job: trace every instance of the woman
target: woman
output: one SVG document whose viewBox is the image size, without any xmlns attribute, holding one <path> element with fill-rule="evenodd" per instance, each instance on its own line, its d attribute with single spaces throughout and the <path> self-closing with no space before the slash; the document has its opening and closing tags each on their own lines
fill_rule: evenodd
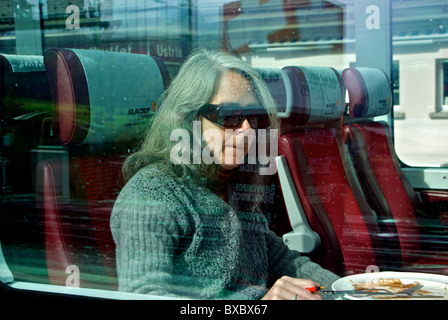
<svg viewBox="0 0 448 320">
<path fill-rule="evenodd" d="M 111 227 L 117 247 L 117 264 L 120 290 L 124 291 L 209 299 L 323 299 L 319 293 L 312 294 L 307 288 L 318 284 L 328 286 L 338 277 L 294 251 L 290 251 L 274 233 L 269 231 L 266 219 L 260 211 L 261 203 L 257 200 L 249 209 L 229 195 L 228 189 L 234 187 L 234 179 L 238 177 L 236 168 L 241 164 L 241 154 L 246 157 L 255 140 L 247 138 L 248 133 L 276 126 L 275 105 L 265 84 L 255 71 L 239 59 L 231 55 L 216 51 L 198 50 L 186 61 L 166 92 L 163 105 L 155 117 L 140 150 L 126 160 L 123 170 L 124 176 L 129 179 L 116 201 L 111 219 Z M 178 135 L 190 141 L 188 151 Z M 195 133 L 199 127 L 202 133 L 201 142 Z M 242 216 L 242 210 L 250 210 L 251 214 Z M 262 175 L 256 174 L 258 180 Z M 202 158 L 198 161 L 199 152 Z"/>
</svg>

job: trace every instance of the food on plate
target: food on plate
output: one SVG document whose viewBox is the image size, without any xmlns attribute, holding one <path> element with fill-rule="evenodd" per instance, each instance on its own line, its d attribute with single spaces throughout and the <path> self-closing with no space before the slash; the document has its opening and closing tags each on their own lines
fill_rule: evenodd
<svg viewBox="0 0 448 320">
<path fill-rule="evenodd" d="M 418 284 L 418 281 L 403 282 L 402 280 L 393 278 L 380 278 L 367 281 L 351 281 L 354 290 L 367 290 L 371 289 L 372 291 L 381 290 L 386 290 L 393 293 L 400 293 Z M 424 287 L 419 289 L 415 291 L 408 297 L 404 295 L 397 296 L 385 295 L 379 295 L 371 296 L 371 298 L 376 299 L 393 299 L 420 298 L 418 297 L 424 298 L 425 295 L 430 295 L 434 298 L 438 298 L 447 299 L 447 287 L 445 284 L 443 288 L 432 288 Z"/>
<path fill-rule="evenodd" d="M 383 279 L 375 279 L 371 281 L 367 281 L 359 282 L 352 281 L 353 288 L 356 290 L 364 289 L 362 290 L 371 289 L 384 289 L 396 293 L 400 292 L 416 285 L 419 282 L 413 282 L 405 284 L 399 279 Z"/>
</svg>

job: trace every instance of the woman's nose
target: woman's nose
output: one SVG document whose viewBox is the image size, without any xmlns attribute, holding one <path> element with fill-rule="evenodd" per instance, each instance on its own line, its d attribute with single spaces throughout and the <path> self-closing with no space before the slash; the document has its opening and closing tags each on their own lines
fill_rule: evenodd
<svg viewBox="0 0 448 320">
<path fill-rule="evenodd" d="M 245 118 L 241 126 L 241 130 L 245 131 L 251 129 L 251 127 L 248 120 L 246 119 Z"/>
</svg>

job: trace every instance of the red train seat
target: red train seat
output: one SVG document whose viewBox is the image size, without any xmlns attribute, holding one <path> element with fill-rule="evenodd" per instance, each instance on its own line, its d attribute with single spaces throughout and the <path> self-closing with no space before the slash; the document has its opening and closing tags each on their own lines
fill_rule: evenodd
<svg viewBox="0 0 448 320">
<path fill-rule="evenodd" d="M 169 75 L 162 61 L 146 55 L 130 54 L 84 50 L 50 49 L 43 55 L 53 101 L 53 131 L 58 147 L 42 148 L 37 177 L 40 201 L 44 215 L 46 239 L 47 266 L 51 284 L 66 285 L 70 266 L 76 266 L 79 271 L 79 286 L 86 287 L 117 289 L 115 258 L 115 247 L 109 226 L 109 218 L 115 200 L 123 184 L 121 177 L 121 166 L 124 159 L 139 142 L 151 116 L 157 109 L 159 100 L 169 81 Z"/>
<path fill-rule="evenodd" d="M 342 79 L 337 71 L 331 68 L 315 67 L 286 67 L 282 70 L 285 75 L 287 91 L 287 110 L 281 114 L 281 134 L 279 138 L 279 173 L 283 194 L 297 195 L 296 199 L 284 198 L 293 229 L 292 233 L 284 236 L 285 241 L 294 244 L 294 237 L 298 232 L 294 223 L 301 220 L 310 227 L 304 239 L 313 242 L 305 253 L 325 267 L 340 275 L 366 272 L 366 268 L 371 265 L 380 266 L 384 259 L 381 249 L 383 245 L 375 216 L 368 205 L 350 172 L 346 157 L 340 151 L 343 144 L 340 128 L 340 123 L 345 107 L 344 99 L 345 95 Z M 282 161 L 286 166 L 286 175 L 292 183 L 285 183 L 286 179 L 282 179 Z M 303 211 L 302 218 L 290 214 Z M 313 231 L 319 236 L 318 240 L 311 235 Z M 303 238 L 295 242 L 302 242 Z"/>
<path fill-rule="evenodd" d="M 378 213 L 378 219 L 389 226 L 389 232 L 396 234 L 399 240 L 396 254 L 401 256 L 402 269 L 439 273 L 447 273 L 448 256 L 444 253 L 438 252 L 431 252 L 432 249 L 424 246 L 428 243 L 420 229 L 416 210 L 422 207 L 416 192 L 406 178 L 401 169 L 400 163 L 394 149 L 392 132 L 388 123 L 384 121 L 375 121 L 374 117 L 388 114 L 392 107 L 392 98 L 391 87 L 387 76 L 381 69 L 365 68 L 350 68 L 343 71 L 343 78 L 349 93 L 349 114 L 351 118 L 343 128 L 344 141 L 347 146 L 362 187 L 370 205 Z M 401 253 L 397 252 L 399 246 Z"/>
<path fill-rule="evenodd" d="M 11 193 L 31 193 L 32 179 L 30 174 L 32 165 L 30 161 L 30 150 L 47 141 L 49 131 L 43 130 L 47 119 L 51 118 L 51 97 L 42 56 L 0 54 L 0 117 L 2 141 L 2 157 L 6 160 L 1 162 L 6 166 L 2 171 L 2 187 L 0 192 Z"/>
<path fill-rule="evenodd" d="M 0 237 L 5 258 L 16 280 L 44 282 L 48 281 L 45 272 L 34 274 L 28 270 L 45 270 L 45 259 L 44 240 L 40 214 L 35 208 L 34 186 L 35 172 L 34 149 L 40 145 L 47 143 L 50 138 L 51 108 L 50 93 L 42 55 L 22 55 L 0 54 L 0 198 Z M 29 259 L 29 268 L 23 268 L 23 256 L 16 253 L 18 247 L 27 249 L 26 255 Z"/>
</svg>

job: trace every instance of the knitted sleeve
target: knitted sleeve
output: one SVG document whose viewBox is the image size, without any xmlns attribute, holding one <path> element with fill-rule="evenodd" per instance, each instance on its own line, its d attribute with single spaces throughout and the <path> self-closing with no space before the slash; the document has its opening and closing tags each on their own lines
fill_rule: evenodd
<svg viewBox="0 0 448 320">
<path fill-rule="evenodd" d="M 176 198 L 176 193 L 169 187 L 169 183 L 147 172 L 143 173 L 139 172 L 137 176 L 130 180 L 122 190 L 114 206 L 111 221 L 111 228 L 116 244 L 117 271 L 119 280 L 119 291 L 142 293 L 148 293 L 167 296 L 172 295 L 183 295 L 185 286 L 180 287 L 182 275 L 176 274 L 174 263 L 175 250 L 179 247 L 179 243 L 185 234 L 189 233 L 190 222 L 187 214 Z"/>
<path fill-rule="evenodd" d="M 332 283 L 337 280 L 339 276 L 311 261 L 308 257 L 300 255 L 298 251 L 290 250 L 279 237 L 272 232 L 267 234 L 267 245 L 268 249 L 270 273 L 273 277 L 270 281 L 274 281 L 285 275 L 297 278 L 309 279 L 327 288 L 331 288 Z"/>
</svg>

